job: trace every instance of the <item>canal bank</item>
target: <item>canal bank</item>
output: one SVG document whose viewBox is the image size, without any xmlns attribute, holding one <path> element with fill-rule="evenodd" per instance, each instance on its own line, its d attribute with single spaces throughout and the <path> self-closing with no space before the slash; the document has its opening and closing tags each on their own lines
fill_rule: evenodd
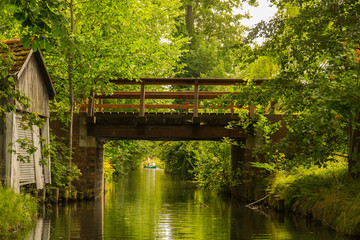
<svg viewBox="0 0 360 240">
<path fill-rule="evenodd" d="M 330 162 L 326 163 L 326 167 L 321 168 L 317 166 L 312 166 L 308 168 L 303 167 L 299 167 L 290 172 L 281 171 L 276 173 L 269 184 L 269 197 L 266 202 L 271 208 L 293 213 L 302 217 L 308 218 L 340 233 L 355 236 L 360 236 L 360 180 L 349 177 L 346 162 L 338 161 L 340 162 Z"/>
</svg>

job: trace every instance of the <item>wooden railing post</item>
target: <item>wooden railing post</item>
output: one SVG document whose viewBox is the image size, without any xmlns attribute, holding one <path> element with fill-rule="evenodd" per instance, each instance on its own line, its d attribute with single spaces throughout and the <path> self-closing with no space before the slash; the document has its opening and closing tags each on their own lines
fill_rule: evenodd
<svg viewBox="0 0 360 240">
<path fill-rule="evenodd" d="M 185 105 L 187 106 L 185 112 L 188 113 L 189 111 L 188 104 L 189 106 L 189 100 L 187 97 L 185 100 Z"/>
<path fill-rule="evenodd" d="M 200 81 L 196 80 L 194 82 L 195 87 L 194 85 L 194 108 L 193 117 L 198 117 L 199 99 L 199 92 L 198 90 L 199 82 Z"/>
<path fill-rule="evenodd" d="M 87 112 L 87 108 L 86 103 L 87 105 L 87 100 L 85 99 L 83 99 L 83 103 L 80 107 L 80 112 Z"/>
<path fill-rule="evenodd" d="M 99 98 L 99 104 L 102 105 L 103 103 L 102 98 Z M 103 108 L 101 107 L 99 107 L 99 112 L 103 112 Z"/>
<path fill-rule="evenodd" d="M 251 117 L 255 115 L 256 107 L 252 106 L 249 106 L 249 116 Z"/>
<path fill-rule="evenodd" d="M 140 105 L 139 114 L 140 117 L 144 117 L 145 115 L 145 82 L 143 79 L 143 82 L 141 84 L 140 101 Z"/>
<path fill-rule="evenodd" d="M 90 94 L 90 96 L 88 106 L 88 116 L 94 116 L 95 100 L 95 94 L 93 90 L 94 89 L 91 89 Z"/>
</svg>

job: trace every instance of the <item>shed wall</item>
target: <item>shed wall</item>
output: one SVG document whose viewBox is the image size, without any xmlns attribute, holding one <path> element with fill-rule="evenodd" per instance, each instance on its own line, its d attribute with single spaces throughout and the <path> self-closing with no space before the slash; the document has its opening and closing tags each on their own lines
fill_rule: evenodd
<svg viewBox="0 0 360 240">
<path fill-rule="evenodd" d="M 31 99 L 31 104 L 30 108 L 25 111 L 32 112 L 36 112 L 45 117 L 49 117 L 49 96 L 47 88 L 44 80 L 35 57 L 32 53 L 27 64 L 24 64 L 24 69 L 22 69 L 20 73 L 16 82 L 16 88 L 23 92 L 25 95 Z M 18 103 L 17 109 L 24 110 Z"/>
<path fill-rule="evenodd" d="M 5 127 L 4 118 L 0 116 L 0 181 L 3 181 L 5 178 L 5 163 L 6 165 L 5 159 L 5 155 L 4 150 L 5 146 L 4 146 L 6 141 L 5 140 Z"/>
</svg>

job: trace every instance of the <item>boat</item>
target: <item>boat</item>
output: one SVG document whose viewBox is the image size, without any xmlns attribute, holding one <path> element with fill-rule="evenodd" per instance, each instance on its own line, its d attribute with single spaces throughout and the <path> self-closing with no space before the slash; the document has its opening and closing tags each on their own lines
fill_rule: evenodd
<svg viewBox="0 0 360 240">
<path fill-rule="evenodd" d="M 154 169 L 158 168 L 155 166 L 151 166 L 145 165 L 144 168 Z"/>
</svg>

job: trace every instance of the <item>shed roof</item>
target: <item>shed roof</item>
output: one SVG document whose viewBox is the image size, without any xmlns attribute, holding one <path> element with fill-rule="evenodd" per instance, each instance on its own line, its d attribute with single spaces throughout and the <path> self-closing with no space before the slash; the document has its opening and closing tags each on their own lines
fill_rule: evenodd
<svg viewBox="0 0 360 240">
<path fill-rule="evenodd" d="M 26 66 L 31 56 L 34 55 L 39 67 L 39 69 L 43 77 L 49 94 L 49 99 L 53 99 L 55 95 L 55 91 L 48 72 L 40 50 L 39 48 L 35 53 L 31 48 L 25 48 L 19 39 L 8 40 L 3 42 L 7 45 L 14 56 L 14 63 L 9 72 L 10 75 L 17 76 L 19 77 Z"/>
</svg>

